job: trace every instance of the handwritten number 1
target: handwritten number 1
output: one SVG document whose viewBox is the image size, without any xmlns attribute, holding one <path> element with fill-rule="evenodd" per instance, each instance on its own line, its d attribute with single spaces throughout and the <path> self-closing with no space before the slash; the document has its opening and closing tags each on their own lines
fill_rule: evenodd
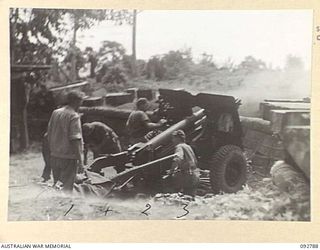
<svg viewBox="0 0 320 250">
<path fill-rule="evenodd" d="M 179 219 L 180 218 L 184 217 L 190 213 L 188 209 L 187 210 L 188 204 L 185 204 L 183 207 L 183 209 L 185 212 L 183 215 L 175 217 Z M 146 209 L 143 211 L 141 213 L 147 216 L 148 216 L 150 215 L 146 212 L 149 211 L 151 208 L 151 206 L 148 202 L 146 205 Z M 71 204 L 71 207 L 68 209 L 64 215 L 65 216 L 73 209 L 74 205 L 75 204 Z M 105 211 L 104 210 L 105 216 L 109 213 L 107 212 L 111 212 L 114 210 L 111 210 L 109 206 L 108 206 L 106 210 Z"/>
<path fill-rule="evenodd" d="M 74 204 L 72 204 L 70 208 L 68 210 L 64 215 L 65 216 L 71 211 L 74 206 Z"/>
</svg>

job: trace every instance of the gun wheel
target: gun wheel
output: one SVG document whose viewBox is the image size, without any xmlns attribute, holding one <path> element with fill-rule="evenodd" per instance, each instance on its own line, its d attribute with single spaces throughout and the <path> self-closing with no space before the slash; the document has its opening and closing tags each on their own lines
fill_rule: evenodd
<svg viewBox="0 0 320 250">
<path fill-rule="evenodd" d="M 220 148 L 212 157 L 210 163 L 211 167 L 210 174 L 210 180 L 212 189 L 214 193 L 224 192 L 229 193 L 233 193 L 239 191 L 246 182 L 247 164 L 246 160 L 241 149 L 237 146 L 231 145 L 225 145 Z"/>
</svg>

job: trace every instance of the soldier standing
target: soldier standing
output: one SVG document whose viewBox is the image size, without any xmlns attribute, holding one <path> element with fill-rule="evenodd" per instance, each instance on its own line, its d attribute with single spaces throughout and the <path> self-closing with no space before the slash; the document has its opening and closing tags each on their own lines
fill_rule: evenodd
<svg viewBox="0 0 320 250">
<path fill-rule="evenodd" d="M 48 126 L 48 131 L 47 129 L 50 155 L 50 165 L 52 169 L 54 185 L 60 187 L 65 191 L 72 191 L 77 170 L 83 171 L 82 148 L 83 143 L 81 125 L 78 110 L 82 103 L 84 97 L 84 93 L 77 91 L 70 91 L 67 96 L 67 105 L 53 111 Z"/>
<path fill-rule="evenodd" d="M 47 182 L 51 177 L 50 178 L 51 174 L 50 157 L 50 152 L 48 140 L 48 133 L 46 132 L 43 137 L 42 142 L 42 154 L 45 165 L 43 170 L 42 175 L 41 177 L 43 178 L 42 182 Z"/>
</svg>

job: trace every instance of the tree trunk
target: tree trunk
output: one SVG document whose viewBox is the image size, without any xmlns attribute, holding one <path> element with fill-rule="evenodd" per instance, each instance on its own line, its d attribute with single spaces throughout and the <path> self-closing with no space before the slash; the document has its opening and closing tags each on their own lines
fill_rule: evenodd
<svg viewBox="0 0 320 250">
<path fill-rule="evenodd" d="M 23 108 L 21 116 L 21 120 L 19 129 L 20 139 L 20 149 L 23 150 L 28 148 L 29 146 L 29 136 L 27 122 L 27 103 L 26 106 Z"/>
<path fill-rule="evenodd" d="M 15 63 L 15 53 L 14 49 L 15 45 L 15 41 L 14 37 L 16 32 L 16 25 L 18 21 L 19 15 L 19 10 L 17 7 L 14 12 L 14 16 L 13 18 L 14 20 L 11 26 L 10 35 L 10 61 L 11 65 Z"/>
<path fill-rule="evenodd" d="M 138 75 L 136 61 L 136 26 L 137 22 L 136 18 L 137 14 L 137 10 L 133 10 L 133 19 L 132 36 L 132 69 L 132 73 L 135 78 Z"/>
<path fill-rule="evenodd" d="M 78 28 L 78 20 L 75 14 L 74 15 L 74 22 L 73 37 L 71 49 L 72 49 L 71 66 L 70 78 L 72 82 L 76 81 L 77 77 L 76 60 L 76 36 Z"/>
<path fill-rule="evenodd" d="M 15 152 L 16 149 L 20 150 L 24 150 L 28 148 L 29 144 L 29 138 L 27 122 L 27 106 L 29 99 L 29 90 L 30 90 L 29 86 L 25 83 L 25 79 L 22 73 L 19 74 L 15 72 L 11 77 L 11 91 L 10 96 L 11 94 L 10 106 L 12 119 L 11 120 L 10 132 L 12 136 L 11 141 L 12 147 L 16 140 L 17 142 L 18 140 L 19 148 L 13 147 Z"/>
</svg>

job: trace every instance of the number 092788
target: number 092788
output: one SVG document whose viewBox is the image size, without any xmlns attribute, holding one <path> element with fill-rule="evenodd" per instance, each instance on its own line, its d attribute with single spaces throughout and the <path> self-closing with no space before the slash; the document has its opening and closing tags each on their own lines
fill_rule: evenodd
<svg viewBox="0 0 320 250">
<path fill-rule="evenodd" d="M 318 249 L 318 244 L 300 244 L 300 248 L 303 249 Z"/>
</svg>

